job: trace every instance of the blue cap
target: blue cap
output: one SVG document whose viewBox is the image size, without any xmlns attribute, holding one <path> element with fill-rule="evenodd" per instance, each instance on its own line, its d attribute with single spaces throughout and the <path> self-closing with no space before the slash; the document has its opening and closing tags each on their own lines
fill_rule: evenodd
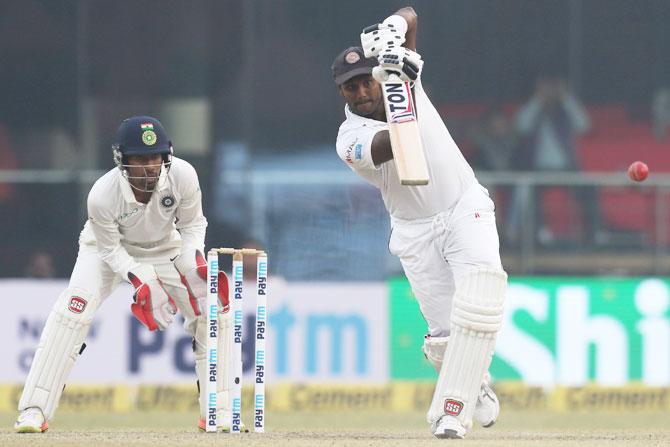
<svg viewBox="0 0 670 447">
<path fill-rule="evenodd" d="M 114 148 L 120 150 L 123 156 L 140 155 L 165 154 L 171 153 L 171 143 L 161 123 L 155 118 L 148 116 L 135 116 L 126 119 L 122 122 L 117 131 L 114 144 Z"/>
<path fill-rule="evenodd" d="M 359 46 L 354 46 L 346 49 L 336 56 L 331 67 L 332 75 L 336 85 L 340 86 L 354 77 L 364 74 L 371 74 L 374 67 L 378 65 L 377 58 L 365 58 L 363 49 Z"/>
</svg>

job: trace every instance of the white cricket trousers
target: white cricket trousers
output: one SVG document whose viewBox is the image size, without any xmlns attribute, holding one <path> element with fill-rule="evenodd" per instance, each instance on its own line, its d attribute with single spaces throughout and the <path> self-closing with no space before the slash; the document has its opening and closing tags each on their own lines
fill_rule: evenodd
<svg viewBox="0 0 670 447">
<path fill-rule="evenodd" d="M 119 284 L 125 279 L 112 271 L 109 267 L 100 257 L 97 251 L 97 246 L 81 244 L 78 255 L 70 280 L 68 288 L 89 291 L 94 302 L 89 304 L 94 312 Z M 170 260 L 179 254 L 179 249 L 171 248 L 147 257 L 134 257 L 140 263 L 153 265 L 161 282 L 168 293 L 174 300 L 185 319 L 184 327 L 190 335 L 195 336 L 195 328 L 196 316 L 190 304 L 187 291 L 181 282 L 179 274 Z M 128 295 L 128 312 L 132 301 L 132 295 Z M 65 301 L 61 306 L 68 306 Z M 67 300 L 69 296 L 61 297 Z M 60 306 L 57 302 L 55 307 Z"/>
<path fill-rule="evenodd" d="M 475 182 L 452 208 L 429 218 L 410 220 L 391 218 L 392 230 L 389 246 L 390 252 L 399 258 L 428 327 L 428 333 L 433 337 L 449 336 L 450 326 L 450 318 L 456 279 L 476 268 L 483 267 L 502 269 L 499 251 L 499 240 L 495 220 L 494 205 L 486 189 Z"/>
<path fill-rule="evenodd" d="M 51 420 L 57 408 L 64 385 L 81 349 L 95 314 L 102 303 L 122 280 L 121 276 L 113 272 L 98 254 L 97 247 L 93 245 L 81 244 L 76 262 L 67 289 L 63 291 L 53 306 L 42 334 L 18 407 L 20 411 L 30 407 L 37 407 L 41 409 L 46 419 Z M 205 344 L 206 328 L 205 319 L 196 317 L 189 301 L 186 289 L 181 283 L 179 275 L 170 259 L 179 254 L 179 248 L 167 248 L 163 250 L 158 250 L 149 257 L 135 257 L 138 262 L 153 265 L 165 289 L 174 300 L 185 319 L 184 326 L 187 332 L 195 338 L 196 357 L 205 355 Z M 130 293 L 127 299 L 129 314 L 132 297 Z"/>
</svg>

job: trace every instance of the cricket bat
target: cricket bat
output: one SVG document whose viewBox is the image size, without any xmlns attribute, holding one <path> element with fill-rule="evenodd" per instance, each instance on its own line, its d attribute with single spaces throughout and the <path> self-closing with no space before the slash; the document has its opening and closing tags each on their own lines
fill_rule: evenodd
<svg viewBox="0 0 670 447">
<path fill-rule="evenodd" d="M 393 155 L 399 179 L 402 185 L 426 185 L 429 181 L 429 174 L 419 130 L 416 111 L 410 84 L 401 80 L 393 73 L 387 82 L 382 83 L 385 107 Z"/>
</svg>

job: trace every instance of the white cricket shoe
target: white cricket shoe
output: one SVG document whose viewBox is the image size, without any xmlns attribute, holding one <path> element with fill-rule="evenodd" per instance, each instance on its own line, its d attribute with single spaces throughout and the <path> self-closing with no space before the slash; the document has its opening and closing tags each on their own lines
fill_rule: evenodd
<svg viewBox="0 0 670 447">
<path fill-rule="evenodd" d="M 446 438 L 459 439 L 463 439 L 466 433 L 466 429 L 456 417 L 447 415 L 444 415 L 432 425 L 432 431 L 435 437 L 443 439 Z"/>
<path fill-rule="evenodd" d="M 487 428 L 493 425 L 496 421 L 499 415 L 500 409 L 499 401 L 496 395 L 490 386 L 490 374 L 487 372 L 482 383 L 480 391 L 473 415 L 473 419 L 483 427 Z"/>
<path fill-rule="evenodd" d="M 38 407 L 31 407 L 22 411 L 19 415 L 14 425 L 14 428 L 17 433 L 42 433 L 48 429 L 48 422 L 46 421 L 42 412 Z"/>
</svg>

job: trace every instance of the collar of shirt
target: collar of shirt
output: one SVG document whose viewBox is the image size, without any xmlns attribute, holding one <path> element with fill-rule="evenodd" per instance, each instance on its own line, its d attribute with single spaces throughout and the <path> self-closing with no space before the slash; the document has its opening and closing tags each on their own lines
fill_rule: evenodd
<svg viewBox="0 0 670 447">
<path fill-rule="evenodd" d="M 360 121 L 364 125 L 371 126 L 375 126 L 386 125 L 386 122 L 376 120 L 358 115 L 351 110 L 348 105 L 345 105 L 345 116 L 347 120 L 356 121 Z"/>
</svg>

